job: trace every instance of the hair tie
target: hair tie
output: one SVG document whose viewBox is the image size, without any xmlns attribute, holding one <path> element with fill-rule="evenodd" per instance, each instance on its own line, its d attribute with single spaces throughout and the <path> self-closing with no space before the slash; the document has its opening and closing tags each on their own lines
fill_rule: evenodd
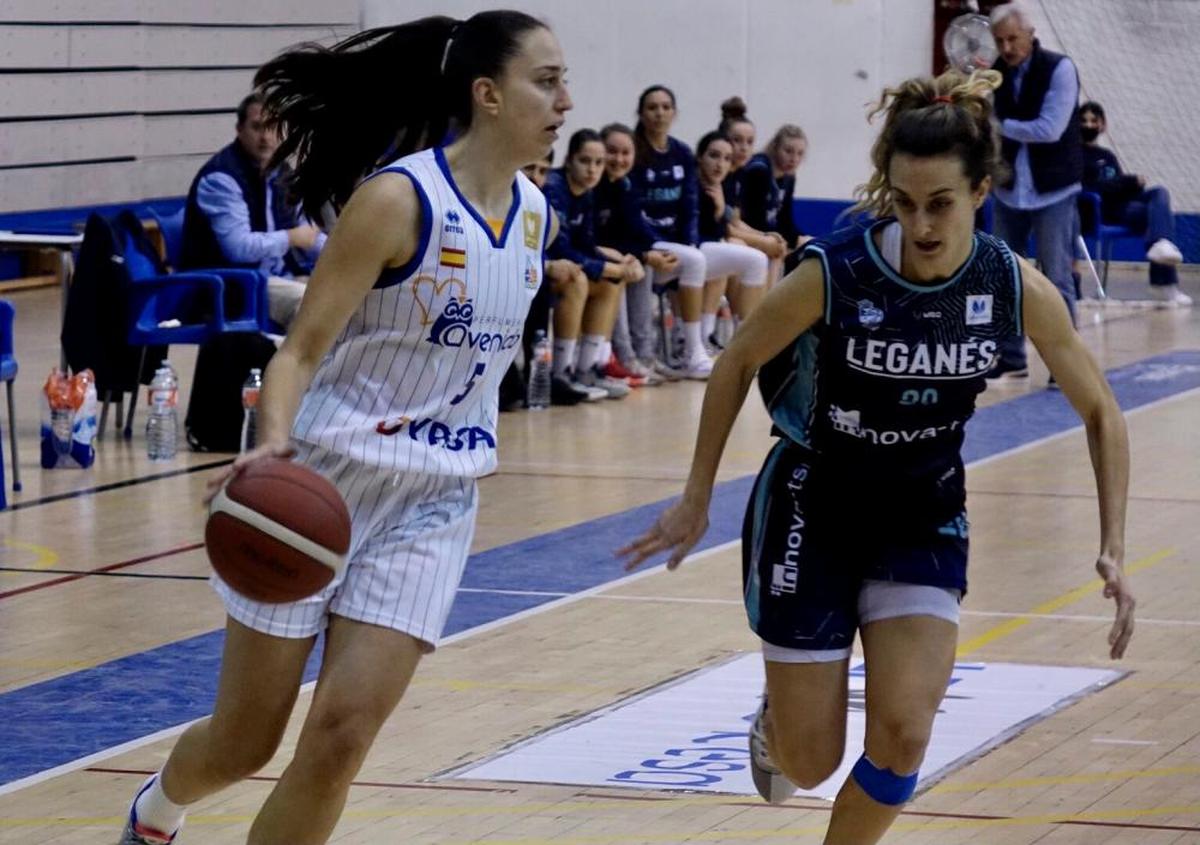
<svg viewBox="0 0 1200 845">
<path fill-rule="evenodd" d="M 953 104 L 953 98 L 947 95 L 939 95 L 932 98 L 932 103 L 940 103 Z"/>
<path fill-rule="evenodd" d="M 455 23 L 452 28 L 445 46 L 438 73 L 444 77 L 449 53 L 460 24 Z"/>
</svg>

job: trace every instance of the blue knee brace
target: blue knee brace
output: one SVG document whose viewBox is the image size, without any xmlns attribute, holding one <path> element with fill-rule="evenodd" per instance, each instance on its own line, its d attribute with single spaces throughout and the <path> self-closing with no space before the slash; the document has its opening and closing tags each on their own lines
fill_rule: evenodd
<svg viewBox="0 0 1200 845">
<path fill-rule="evenodd" d="M 864 753 L 856 763 L 850 774 L 866 794 L 874 800 L 882 804 L 893 806 L 904 804 L 913 796 L 918 780 L 918 771 L 907 775 L 898 775 L 890 769 L 879 769 Z"/>
</svg>

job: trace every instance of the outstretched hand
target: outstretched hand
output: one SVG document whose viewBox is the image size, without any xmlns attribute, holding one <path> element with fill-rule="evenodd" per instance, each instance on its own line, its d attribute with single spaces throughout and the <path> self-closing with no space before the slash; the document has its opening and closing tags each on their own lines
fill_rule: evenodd
<svg viewBox="0 0 1200 845">
<path fill-rule="evenodd" d="M 268 444 L 257 447 L 237 457 L 232 465 L 223 468 L 209 477 L 206 484 L 206 490 L 203 500 L 204 505 L 208 505 L 224 485 L 245 470 L 248 465 L 261 460 L 269 458 L 289 459 L 296 453 L 295 447 L 290 443 Z"/>
<path fill-rule="evenodd" d="M 690 550 L 703 536 L 708 527 L 707 503 L 702 506 L 691 503 L 685 499 L 672 505 L 663 512 L 653 526 L 643 535 L 617 551 L 616 556 L 626 558 L 625 571 L 631 571 L 648 558 L 661 551 L 670 550 L 666 567 L 670 570 L 677 568 Z"/>
<path fill-rule="evenodd" d="M 1134 631 L 1134 613 L 1136 602 L 1121 567 L 1107 555 L 1101 555 L 1096 561 L 1096 570 L 1104 581 L 1103 595 L 1107 598 L 1114 599 L 1116 604 L 1116 618 L 1108 636 L 1111 659 L 1120 659 L 1124 654 Z"/>
</svg>

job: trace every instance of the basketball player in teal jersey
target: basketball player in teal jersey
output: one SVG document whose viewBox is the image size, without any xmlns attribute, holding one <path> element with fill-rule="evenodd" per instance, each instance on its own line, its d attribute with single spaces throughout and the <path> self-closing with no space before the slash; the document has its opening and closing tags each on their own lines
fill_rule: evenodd
<svg viewBox="0 0 1200 845">
<path fill-rule="evenodd" d="M 358 34 L 331 49 L 310 45 L 284 53 L 260 69 L 255 81 L 265 89 L 264 110 L 282 123 L 281 157 L 297 154 L 296 186 L 313 220 L 328 201 L 341 210 L 285 342 L 269 366 L 260 402 L 262 446 L 236 460 L 232 473 L 266 456 L 294 456 L 332 480 L 350 508 L 353 525 L 348 565 L 328 588 L 306 600 L 278 606 L 252 602 L 216 581 L 229 617 L 214 715 L 187 728 L 162 769 L 142 786 L 131 807 L 121 845 L 161 845 L 175 839 L 187 806 L 253 774 L 273 757 L 288 722 L 317 633 L 326 633 L 321 671 L 292 759 L 249 829 L 251 845 L 318 845 L 328 840 L 342 812 L 347 792 L 379 730 L 402 696 L 422 655 L 436 647 L 465 565 L 477 510 L 476 479 L 496 467 L 497 385 L 517 352 L 529 304 L 540 284 L 545 245 L 556 234 L 555 218 L 540 191 L 517 169 L 547 154 L 572 104 L 566 89 L 564 58 L 555 36 L 539 20 L 518 12 L 488 11 L 459 22 L 442 16 Z M 407 841 L 404 831 L 392 831 L 386 841 Z"/>
<path fill-rule="evenodd" d="M 756 373 L 778 436 L 750 496 L 743 540 L 745 602 L 751 627 L 762 638 L 768 690 L 750 733 L 751 771 L 762 797 L 776 803 L 824 781 L 839 767 L 845 743 L 848 663 L 856 630 L 861 635 L 867 669 L 865 749 L 835 801 L 825 845 L 868 845 L 879 841 L 914 792 L 932 724 L 954 664 L 959 601 L 966 589 L 967 533 L 962 445 L 964 429 L 1002 337 L 1028 334 L 1085 424 L 1099 495 L 1101 536 L 1095 565 L 1117 610 L 1108 640 L 1112 659 L 1122 657 L 1133 632 L 1134 600 L 1122 571 L 1129 456 L 1124 419 L 1098 367 L 1074 330 L 1062 298 L 1050 282 L 996 239 L 973 230 L 974 215 L 989 189 L 998 162 L 987 94 L 1000 82 L 996 73 L 911 80 L 886 92 L 879 108 L 887 117 L 872 152 L 875 173 L 862 190 L 864 207 L 880 216 L 872 226 L 807 244 L 800 261 L 747 320 L 717 362 L 707 388 L 691 472 L 681 501 L 667 509 L 647 533 L 622 550 L 632 568 L 654 553 L 669 551 L 668 568 L 676 568 L 705 531 L 710 497 L 723 446 Z"/>
</svg>

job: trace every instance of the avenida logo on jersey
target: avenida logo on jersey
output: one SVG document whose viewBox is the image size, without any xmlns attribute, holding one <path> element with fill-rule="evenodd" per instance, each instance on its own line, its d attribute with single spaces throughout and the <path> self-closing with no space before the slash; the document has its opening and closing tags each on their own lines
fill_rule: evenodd
<svg viewBox="0 0 1200 845">
<path fill-rule="evenodd" d="M 434 321 L 427 339 L 432 344 L 455 349 L 465 347 L 483 352 L 495 352 L 514 348 L 520 341 L 521 335 L 519 331 L 507 333 L 483 329 L 473 332 L 474 308 L 472 299 L 460 300 L 451 297 L 443 307 L 442 313 Z"/>
<path fill-rule="evenodd" d="M 865 328 L 871 330 L 875 329 L 883 322 L 884 316 L 884 312 L 872 302 L 866 299 L 858 301 L 858 318 L 861 325 Z"/>
<path fill-rule="evenodd" d="M 439 345 L 453 347 L 461 347 L 469 335 L 473 316 L 473 306 L 471 298 L 461 302 L 451 297 L 446 303 L 441 314 L 434 322 L 428 338 L 429 342 Z"/>
</svg>

